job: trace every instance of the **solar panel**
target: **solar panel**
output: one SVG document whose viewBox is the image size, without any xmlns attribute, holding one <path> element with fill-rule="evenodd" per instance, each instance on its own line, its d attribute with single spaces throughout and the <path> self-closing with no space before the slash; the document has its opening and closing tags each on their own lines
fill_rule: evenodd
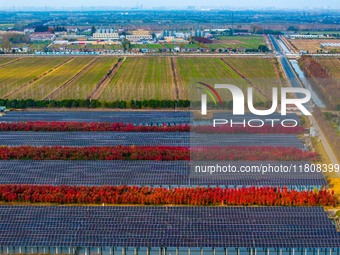
<svg viewBox="0 0 340 255">
<path fill-rule="evenodd" d="M 83 111 L 72 112 L 68 111 L 66 112 L 58 111 L 60 112 L 51 111 L 47 112 L 39 111 L 25 111 L 23 112 L 10 112 L 1 117 L 0 121 L 14 122 L 23 121 L 69 121 L 92 122 L 117 122 L 130 123 L 140 125 L 175 124 L 189 124 L 192 116 L 190 112 L 160 111 L 145 112 L 141 111 L 136 112 L 126 111 L 122 112 L 98 111 L 89 111 L 81 112 Z M 253 119 L 268 119 L 268 118 L 281 120 L 286 118 L 293 119 L 300 123 L 300 120 L 297 114 L 288 114 L 287 116 L 283 116 L 277 113 L 265 117 L 261 116 L 258 116 L 248 113 L 242 116 L 235 116 L 230 113 L 214 113 L 213 117 L 220 119 L 232 119 L 237 122 L 239 121 Z"/>
<path fill-rule="evenodd" d="M 89 246 L 98 247 L 102 246 L 131 247 L 267 247 L 303 247 L 307 248 L 340 247 L 340 235 L 321 207 L 181 207 L 69 207 L 59 206 L 55 207 L 33 206 L 0 206 L 0 246 L 35 246 L 39 245 L 50 246 Z"/>
<path fill-rule="evenodd" d="M 321 173 L 313 172 L 307 174 L 299 172 L 285 173 L 268 173 L 264 174 L 256 172 L 243 173 L 239 172 L 231 173 L 225 173 L 221 172 L 212 174 L 195 172 L 191 166 L 202 164 L 202 162 L 175 161 L 70 161 L 48 160 L 44 161 L 24 160 L 2 160 L 0 163 L 0 176 L 1 184 L 36 184 L 92 186 L 108 185 L 112 186 L 125 185 L 150 186 L 167 186 L 171 187 L 182 186 L 222 186 L 226 187 L 255 186 L 269 186 L 280 187 L 287 186 L 292 189 L 311 189 L 325 187 L 327 184 Z M 262 161 L 220 161 L 217 163 L 221 164 L 234 166 L 238 169 L 247 166 L 260 166 L 266 164 L 271 164 L 272 166 L 283 165 L 304 165 L 309 163 L 304 161 L 284 161 L 280 162 Z M 216 163 L 204 161 L 205 165 Z"/>
<path fill-rule="evenodd" d="M 13 131 L 8 131 L 4 132 L 0 132 L 0 145 L 13 146 L 29 145 L 36 146 L 105 146 L 128 145 L 155 146 L 232 146 L 264 146 L 287 147 L 294 147 L 304 149 L 305 147 L 301 140 L 300 141 L 296 135 L 278 134 L 215 134 L 198 134 L 186 132 L 148 132 L 144 133 L 138 132 L 35 132 Z"/>
</svg>

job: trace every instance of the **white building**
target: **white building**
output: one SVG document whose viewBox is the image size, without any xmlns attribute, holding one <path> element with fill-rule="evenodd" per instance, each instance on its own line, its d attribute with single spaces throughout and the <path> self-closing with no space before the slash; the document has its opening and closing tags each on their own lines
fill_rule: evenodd
<svg viewBox="0 0 340 255">
<path fill-rule="evenodd" d="M 93 35 L 93 39 L 100 40 L 119 40 L 119 34 L 112 29 L 97 29 L 95 33 Z"/>
<path fill-rule="evenodd" d="M 323 35 L 314 35 L 298 34 L 292 34 L 294 35 L 290 35 L 287 37 L 294 39 L 310 39 L 325 38 L 325 36 Z"/>
<path fill-rule="evenodd" d="M 126 35 L 126 39 L 130 41 L 148 40 L 152 40 L 152 35 L 148 35 L 144 34 L 146 35 Z"/>
<path fill-rule="evenodd" d="M 321 48 L 326 47 L 340 47 L 340 43 L 337 43 L 328 42 L 324 43 L 320 43 L 320 46 Z"/>
<path fill-rule="evenodd" d="M 43 32 L 39 33 L 41 32 L 37 33 L 34 33 L 30 34 L 30 39 L 33 41 L 52 41 L 56 39 L 56 36 L 54 34 L 46 32 L 47 33 Z"/>
</svg>

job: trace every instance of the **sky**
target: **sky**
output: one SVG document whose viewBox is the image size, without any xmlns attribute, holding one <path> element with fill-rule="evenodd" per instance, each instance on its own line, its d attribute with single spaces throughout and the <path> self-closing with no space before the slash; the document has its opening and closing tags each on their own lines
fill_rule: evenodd
<svg viewBox="0 0 340 255">
<path fill-rule="evenodd" d="M 216 7 L 245 8 L 251 9 L 252 8 L 269 8 L 273 7 L 278 9 L 283 8 L 287 8 L 292 9 L 296 8 L 301 9 L 311 9 L 315 8 L 324 9 L 340 9 L 340 0 L 208 0 L 176 0 L 138 0 L 138 5 L 142 4 L 144 9 L 152 9 L 158 7 L 164 7 L 185 8 L 188 6 L 194 6 L 198 9 L 206 7 Z M 37 8 L 51 7 L 56 8 L 78 7 L 105 6 L 110 6 L 133 7 L 137 6 L 137 0 L 130 1 L 124 0 L 57 0 L 53 1 L 47 0 L 0 0 L 0 9 L 17 7 L 16 8 L 30 7 Z"/>
</svg>

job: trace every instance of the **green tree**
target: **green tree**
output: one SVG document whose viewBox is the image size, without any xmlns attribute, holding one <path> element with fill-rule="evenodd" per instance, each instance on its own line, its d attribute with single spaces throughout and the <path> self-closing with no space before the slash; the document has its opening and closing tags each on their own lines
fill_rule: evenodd
<svg viewBox="0 0 340 255">
<path fill-rule="evenodd" d="M 123 39 L 122 44 L 124 51 L 125 52 L 130 50 L 131 46 L 130 40 L 129 42 L 127 39 Z"/>
<path fill-rule="evenodd" d="M 268 52 L 269 50 L 267 46 L 265 45 L 259 45 L 258 50 L 262 52 Z"/>
<path fill-rule="evenodd" d="M 47 32 L 49 28 L 48 26 L 39 25 L 39 27 L 38 25 L 35 29 L 35 32 Z"/>
<path fill-rule="evenodd" d="M 91 32 L 91 36 L 94 36 L 92 35 L 96 32 L 96 28 L 93 26 L 92 25 Z"/>
</svg>

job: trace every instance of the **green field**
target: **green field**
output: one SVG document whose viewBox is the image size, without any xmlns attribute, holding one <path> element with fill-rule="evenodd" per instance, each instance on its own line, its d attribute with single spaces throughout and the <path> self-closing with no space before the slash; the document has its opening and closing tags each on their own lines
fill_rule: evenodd
<svg viewBox="0 0 340 255">
<path fill-rule="evenodd" d="M 9 57 L 0 57 L 0 66 L 1 66 L 5 64 L 15 60 L 15 58 Z"/>
<path fill-rule="evenodd" d="M 283 82 L 283 81 L 280 77 L 280 70 L 279 65 L 276 59 L 252 58 L 230 58 L 225 60 L 229 64 L 243 76 L 246 77 L 249 82 L 259 90 L 262 94 L 266 95 L 267 98 L 271 98 L 272 92 L 272 88 L 275 84 L 275 87 L 281 87 Z"/>
<path fill-rule="evenodd" d="M 127 58 L 122 66 L 111 81 L 103 93 L 100 99 L 107 101 L 122 100 L 132 100 L 155 99 L 176 99 L 175 89 L 172 83 L 170 62 L 168 58 L 154 58 Z"/>
<path fill-rule="evenodd" d="M 173 43 L 175 44 L 164 44 L 164 47 L 171 49 L 174 49 L 176 47 L 180 47 L 186 49 L 197 49 L 202 47 L 196 44 L 179 44 Z"/>
<path fill-rule="evenodd" d="M 161 49 L 162 47 L 162 45 L 158 44 L 131 44 L 131 48 L 142 49 Z"/>
<path fill-rule="evenodd" d="M 39 100 L 49 98 L 48 96 L 57 89 L 79 72 L 88 64 L 91 59 L 90 57 L 81 57 L 79 58 L 73 58 L 68 62 L 57 68 L 40 79 L 16 93 L 13 94 L 8 98 L 13 99 L 22 99 L 27 98 Z"/>
<path fill-rule="evenodd" d="M 237 85 L 245 91 L 248 84 L 242 78 L 220 59 L 216 58 L 179 58 L 178 63 L 179 73 L 181 82 L 184 92 L 186 98 L 190 97 L 187 93 L 188 93 L 190 84 L 192 86 L 197 80 L 201 80 L 211 84 L 214 83 L 231 83 Z M 221 95 L 223 95 L 226 100 L 231 100 L 231 94 L 226 92 L 222 92 Z M 261 96 L 257 95 L 256 99 L 261 101 L 262 100 Z"/>
<path fill-rule="evenodd" d="M 97 58 L 86 70 L 87 71 L 82 72 L 64 88 L 50 98 L 59 100 L 64 99 L 73 99 L 86 98 L 90 96 L 94 90 L 95 90 L 96 86 L 103 77 L 109 70 L 113 64 L 117 62 L 118 58 L 106 57 L 101 58 Z"/>
<path fill-rule="evenodd" d="M 259 45 L 264 44 L 265 44 L 264 37 L 260 36 L 217 36 L 216 39 L 213 44 L 208 44 L 209 49 L 230 48 L 235 49 L 239 48 L 254 49 L 254 50 L 258 49 Z"/>
<path fill-rule="evenodd" d="M 13 63 L 0 68 L 0 97 L 5 97 L 9 93 L 16 90 L 20 88 L 26 84 L 38 78 L 46 72 L 70 58 L 59 57 L 57 58 L 31 57 L 29 58 L 23 58 Z M 15 95 L 14 98 L 18 98 Z"/>
<path fill-rule="evenodd" d="M 119 61 L 117 57 L 102 56 L 80 57 L 51 57 L 23 57 L 12 63 L 7 63 L 16 59 L 17 58 L 0 57 L 0 97 L 11 99 L 54 99 L 58 100 L 67 99 L 87 99 L 99 88 L 97 95 L 101 101 L 134 100 L 154 99 L 161 100 L 190 99 L 189 92 L 190 87 L 197 81 L 204 81 L 212 84 L 218 82 L 237 84 L 244 90 L 250 85 L 248 80 L 241 77 L 256 78 L 272 78 L 279 77 L 275 59 L 265 58 L 228 58 L 224 59 L 208 57 L 127 57 L 102 84 L 102 82 L 113 65 Z M 257 88 L 255 94 L 255 101 L 265 101 L 266 95 L 258 89 L 269 89 L 275 84 L 254 82 L 253 86 Z M 231 99 L 231 95 L 222 91 L 226 99 Z M 1 62 L 7 64 L 1 67 Z"/>
</svg>

